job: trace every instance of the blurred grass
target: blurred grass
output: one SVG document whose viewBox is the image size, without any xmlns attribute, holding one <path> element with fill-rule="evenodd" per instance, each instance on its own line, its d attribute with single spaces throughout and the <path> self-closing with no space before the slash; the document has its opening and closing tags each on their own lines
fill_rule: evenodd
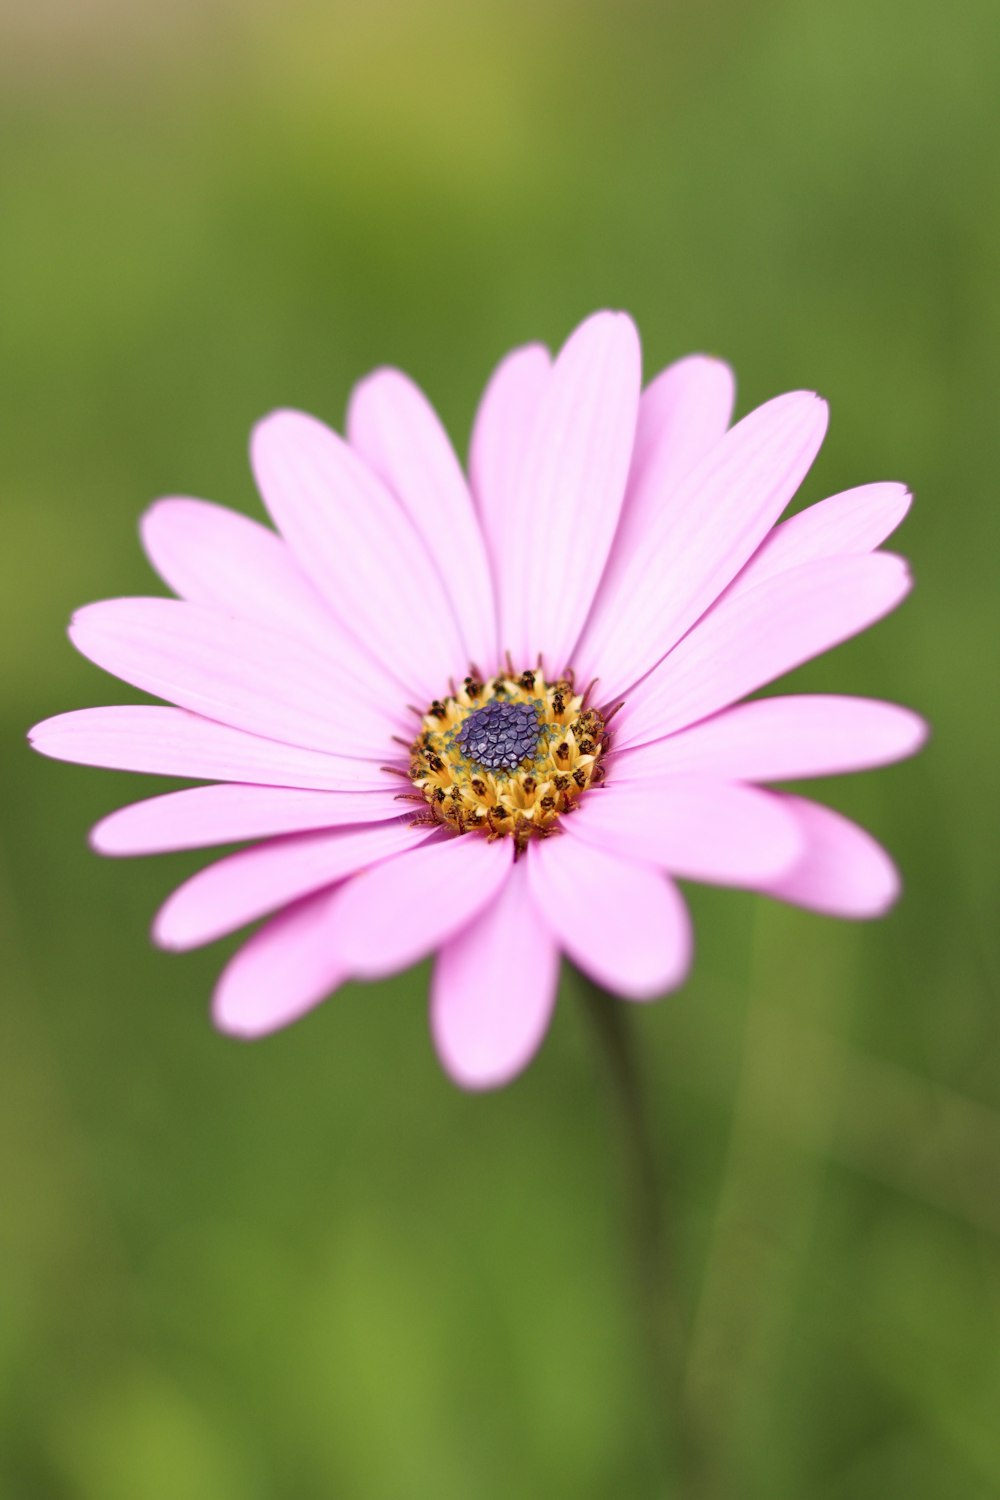
<svg viewBox="0 0 1000 1500">
<path fill-rule="evenodd" d="M 996 988 L 997 710 L 990 663 L 997 637 L 995 439 L 1000 339 L 997 66 L 1000 12 L 985 0 L 837 5 L 458 4 L 133 5 L 48 3 L 0 11 L 0 424 L 4 433 L 0 930 L 5 996 L 0 1019 L 0 1494 L 20 1500 L 181 1500 L 642 1495 L 653 1492 L 637 1367 L 619 1275 L 614 1142 L 594 1101 L 599 1075 L 568 993 L 539 1062 L 507 1093 L 469 1100 L 442 1080 L 425 1035 L 426 972 L 345 992 L 292 1031 L 249 1049 L 214 1036 L 205 1012 L 219 951 L 174 959 L 151 951 L 145 933 L 156 903 L 197 858 L 102 864 L 84 848 L 87 826 L 146 782 L 32 760 L 22 730 L 51 711 L 122 696 L 65 645 L 61 625 L 79 602 L 154 587 L 134 534 L 143 504 L 163 491 L 200 493 L 256 512 L 243 446 L 251 422 L 274 404 L 298 404 L 338 422 L 352 381 L 380 360 L 410 369 L 463 443 L 480 386 L 502 351 L 528 336 L 556 342 L 593 306 L 626 305 L 640 321 L 648 371 L 695 347 L 724 354 L 738 369 L 741 410 L 785 388 L 814 385 L 832 400 L 833 430 L 803 498 L 874 478 L 905 478 L 919 497 L 898 544 L 915 562 L 920 587 L 898 618 L 796 675 L 799 685 L 894 696 L 928 713 L 937 737 L 917 763 L 822 790 L 888 842 L 908 879 L 906 901 L 884 924 L 845 926 L 724 892 L 695 892 L 699 961 L 685 992 L 635 1016 L 668 1166 L 683 1297 L 693 1320 L 686 1398 L 707 1439 L 712 1495 L 760 1500 L 976 1499 L 1000 1493 L 1000 1080 Z"/>
</svg>

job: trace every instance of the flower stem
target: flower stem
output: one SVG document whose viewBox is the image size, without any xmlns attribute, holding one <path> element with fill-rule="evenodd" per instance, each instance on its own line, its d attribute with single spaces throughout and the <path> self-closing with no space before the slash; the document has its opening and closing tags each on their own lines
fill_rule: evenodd
<svg viewBox="0 0 1000 1500">
<path fill-rule="evenodd" d="M 638 1333 L 645 1359 L 650 1421 L 663 1467 L 678 1486 L 669 1493 L 684 1496 L 699 1494 L 693 1436 L 684 1418 L 683 1385 L 685 1342 L 669 1264 L 660 1170 L 651 1132 L 629 1020 L 628 1005 L 601 988 L 579 971 L 576 982 L 603 1061 L 613 1107 L 618 1120 L 624 1207 L 630 1244 L 632 1295 Z"/>
</svg>

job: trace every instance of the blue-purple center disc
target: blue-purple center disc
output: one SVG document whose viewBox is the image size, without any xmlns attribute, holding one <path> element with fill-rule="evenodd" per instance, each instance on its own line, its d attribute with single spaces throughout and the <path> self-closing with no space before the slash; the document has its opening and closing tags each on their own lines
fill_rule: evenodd
<svg viewBox="0 0 1000 1500">
<path fill-rule="evenodd" d="M 535 755 L 539 740 L 539 721 L 535 708 L 527 703 L 510 703 L 493 700 L 468 715 L 462 724 L 458 737 L 459 748 L 466 757 L 490 771 L 515 769 L 524 760 Z"/>
</svg>

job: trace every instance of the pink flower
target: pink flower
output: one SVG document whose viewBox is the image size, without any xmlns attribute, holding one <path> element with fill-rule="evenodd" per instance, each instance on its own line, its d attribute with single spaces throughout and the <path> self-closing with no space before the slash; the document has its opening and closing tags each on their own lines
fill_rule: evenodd
<svg viewBox="0 0 1000 1500">
<path fill-rule="evenodd" d="M 186 950 L 267 918 L 225 968 L 214 997 L 214 1020 L 226 1032 L 256 1037 L 300 1017 L 349 977 L 383 977 L 436 951 L 430 1025 L 442 1064 L 461 1085 L 487 1088 L 512 1078 L 534 1054 L 551 1019 L 560 952 L 622 998 L 648 1000 L 681 984 L 692 958 L 689 919 L 674 877 L 753 889 L 821 913 L 872 918 L 891 906 L 900 886 L 891 860 L 865 831 L 814 801 L 766 789 L 766 783 L 876 767 L 916 751 L 926 731 L 912 711 L 864 698 L 800 695 L 741 701 L 782 674 L 871 625 L 899 603 L 910 587 L 905 562 L 876 548 L 904 517 L 911 499 L 901 484 L 872 484 L 838 494 L 776 525 L 823 442 L 827 407 L 811 392 L 781 395 L 729 428 L 734 382 L 725 364 L 697 355 L 666 368 L 641 394 L 639 338 L 628 316 L 600 312 L 574 332 L 554 362 L 540 345 L 515 349 L 493 373 L 476 417 L 467 479 L 430 404 L 400 371 L 379 369 L 353 391 L 345 440 L 308 416 L 283 410 L 262 421 L 252 439 L 253 471 L 277 532 L 205 501 L 162 499 L 144 517 L 141 535 L 154 566 L 180 599 L 116 599 L 84 607 L 69 627 L 74 645 L 105 670 L 174 706 L 99 707 L 50 718 L 32 732 L 35 748 L 58 759 L 210 782 L 121 808 L 92 831 L 96 850 L 122 856 L 257 840 L 188 879 L 161 908 L 153 933 L 163 947 Z"/>
</svg>

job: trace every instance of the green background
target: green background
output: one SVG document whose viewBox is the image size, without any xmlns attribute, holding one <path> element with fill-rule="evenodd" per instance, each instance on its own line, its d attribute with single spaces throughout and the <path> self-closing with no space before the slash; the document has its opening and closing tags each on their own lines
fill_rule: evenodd
<svg viewBox="0 0 1000 1500">
<path fill-rule="evenodd" d="M 426 968 L 379 986 L 351 986 L 294 1029 L 250 1047 L 214 1035 L 206 1008 L 221 949 L 171 958 L 148 945 L 148 922 L 164 894 L 204 856 L 102 862 L 85 849 L 86 828 L 106 811 L 164 783 L 44 762 L 23 747 L 23 729 L 48 713 L 131 696 L 71 651 L 62 627 L 80 602 L 158 589 L 136 543 L 137 515 L 157 493 L 194 493 L 257 512 L 244 449 L 250 424 L 273 405 L 299 405 L 339 424 L 351 383 L 379 361 L 400 364 L 425 385 L 461 446 L 487 372 L 509 346 L 535 336 L 557 344 L 595 306 L 626 306 L 642 329 L 647 373 L 695 348 L 725 355 L 738 370 L 741 412 L 779 391 L 809 385 L 832 401 L 832 430 L 802 499 L 873 479 L 905 479 L 918 501 L 895 544 L 914 560 L 919 587 L 898 616 L 796 676 L 797 686 L 891 696 L 928 714 L 936 737 L 917 762 L 818 789 L 885 840 L 905 872 L 906 899 L 884 923 L 845 925 L 726 891 L 694 891 L 698 961 L 684 991 L 632 1013 L 669 1198 L 677 1292 L 689 1323 L 683 1420 L 703 1436 L 702 1492 L 726 1500 L 977 1500 L 1000 1495 L 1000 1018 L 996 1003 L 997 374 L 1000 345 L 999 10 L 993 0 L 692 3 L 171 4 L 8 0 L 0 16 L 0 346 L 2 775 L 0 1107 L 0 1494 L 13 1500 L 380 1500 L 679 1495 L 657 1478 L 624 1277 L 618 1146 L 590 1036 L 568 982 L 549 1041 L 525 1077 L 492 1097 L 464 1096 L 441 1075 L 426 1036 Z"/>
</svg>

